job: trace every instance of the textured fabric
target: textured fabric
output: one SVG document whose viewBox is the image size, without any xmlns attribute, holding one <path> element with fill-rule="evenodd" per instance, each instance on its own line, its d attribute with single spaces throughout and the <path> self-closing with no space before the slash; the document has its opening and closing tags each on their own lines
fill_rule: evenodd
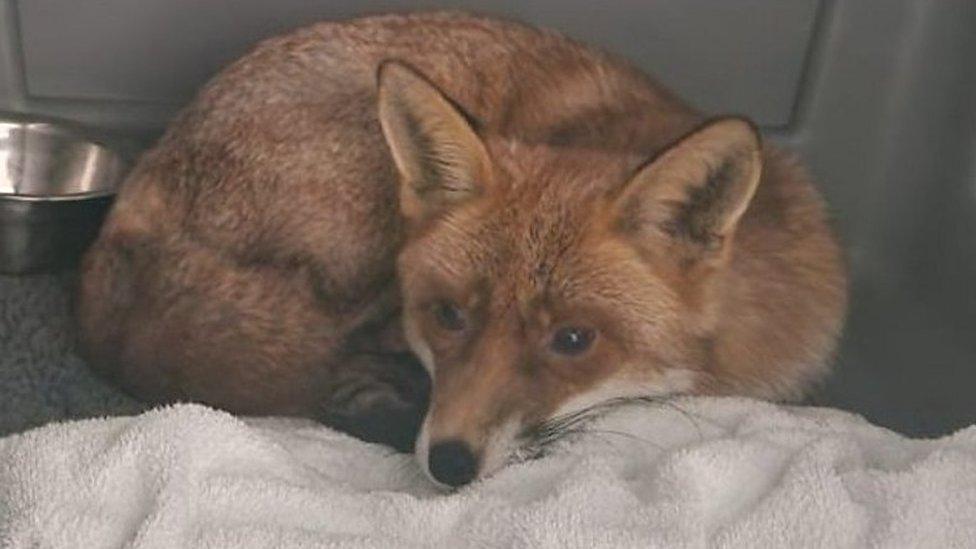
<svg viewBox="0 0 976 549">
<path fill-rule="evenodd" d="M 873 426 L 856 416 L 827 409 L 782 407 L 743 399 L 681 399 L 670 404 L 622 408 L 590 425 L 588 432 L 558 445 L 544 458 L 504 468 L 493 477 L 451 494 L 437 492 L 410 458 L 350 438 L 313 423 L 291 420 L 244 420 L 194 404 L 165 408 L 137 416 L 52 425 L 0 441 L 0 547 L 113 547 L 158 548 L 185 547 L 733 547 L 976 547 L 976 426 L 936 441 L 915 441 Z"/>
<path fill-rule="evenodd" d="M 15 277 L 0 276 L 0 434 L 11 433 L 58 419 L 138 412 L 143 407 L 93 375 L 87 367 L 74 353 L 74 342 L 68 310 L 71 275 Z"/>
</svg>

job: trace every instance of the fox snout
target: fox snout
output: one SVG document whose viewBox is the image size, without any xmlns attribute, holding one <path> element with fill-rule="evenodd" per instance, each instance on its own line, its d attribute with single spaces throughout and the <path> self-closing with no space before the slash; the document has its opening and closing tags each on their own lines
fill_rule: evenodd
<svg viewBox="0 0 976 549">
<path fill-rule="evenodd" d="M 417 442 L 415 454 L 420 465 L 430 479 L 444 487 L 457 488 L 489 475 L 506 463 L 515 451 L 517 444 L 520 422 L 509 421 L 502 424 L 474 430 L 445 429 L 436 427 L 437 423 L 428 416 Z"/>
<path fill-rule="evenodd" d="M 515 345 L 508 338 L 492 339 L 493 345 L 482 344 L 469 362 L 439 369 L 433 380 L 429 407 L 415 447 L 415 453 L 418 463 L 431 479 L 444 486 L 456 488 L 492 473 L 507 462 L 515 449 L 521 431 L 523 419 L 531 400 L 524 397 L 524 382 L 515 363 Z"/>
</svg>

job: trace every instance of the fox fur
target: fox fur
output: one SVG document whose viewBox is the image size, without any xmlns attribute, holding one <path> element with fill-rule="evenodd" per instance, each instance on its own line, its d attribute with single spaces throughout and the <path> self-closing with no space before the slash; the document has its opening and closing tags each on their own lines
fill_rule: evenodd
<svg viewBox="0 0 976 549">
<path fill-rule="evenodd" d="M 743 118 L 707 118 L 628 63 L 558 34 L 513 22 L 456 13 L 421 13 L 319 23 L 263 42 L 207 83 L 130 173 L 96 242 L 83 259 L 77 311 L 84 351 L 93 367 L 143 399 L 155 402 L 198 401 L 239 413 L 309 416 L 405 450 L 414 446 L 424 468 L 437 441 L 463 440 L 481 477 L 500 467 L 536 426 L 612 399 L 680 394 L 742 395 L 770 399 L 795 399 L 826 374 L 845 313 L 846 280 L 839 246 L 827 223 L 823 201 L 802 167 L 789 155 L 763 142 L 754 126 Z"/>
</svg>

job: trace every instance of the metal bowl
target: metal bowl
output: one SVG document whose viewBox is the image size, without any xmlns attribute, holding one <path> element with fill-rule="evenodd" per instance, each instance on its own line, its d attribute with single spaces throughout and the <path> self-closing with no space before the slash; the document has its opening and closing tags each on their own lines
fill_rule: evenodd
<svg viewBox="0 0 976 549">
<path fill-rule="evenodd" d="M 130 163 L 121 147 L 109 145 L 110 141 L 69 122 L 10 114 L 0 114 L 0 273 L 19 274 L 53 271 L 73 266 L 95 237 Z"/>
</svg>

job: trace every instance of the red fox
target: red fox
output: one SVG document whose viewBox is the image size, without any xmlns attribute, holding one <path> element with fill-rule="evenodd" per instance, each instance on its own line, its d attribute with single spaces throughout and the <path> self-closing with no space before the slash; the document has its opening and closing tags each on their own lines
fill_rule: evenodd
<svg viewBox="0 0 976 549">
<path fill-rule="evenodd" d="M 552 32 L 513 22 L 454 13 L 423 13 L 321 23 L 264 42 L 211 80 L 133 169 L 82 268 L 78 313 L 84 353 L 95 368 L 149 402 L 193 400 L 244 414 L 304 415 L 403 449 L 413 448 L 424 471 L 440 485 L 459 486 L 490 474 L 525 449 L 549 440 L 590 411 L 621 400 L 689 394 L 795 399 L 827 372 L 846 307 L 846 279 L 839 247 L 826 221 L 824 203 L 797 161 L 761 141 L 755 125 L 740 117 L 706 118 L 624 61 Z"/>
</svg>

